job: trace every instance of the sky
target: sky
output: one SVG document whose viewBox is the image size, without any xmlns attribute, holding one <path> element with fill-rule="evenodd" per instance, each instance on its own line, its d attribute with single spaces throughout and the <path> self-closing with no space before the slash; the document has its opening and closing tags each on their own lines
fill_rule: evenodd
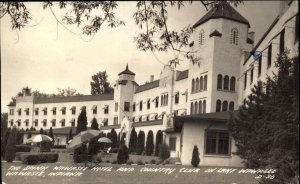
<svg viewBox="0 0 300 184">
<path fill-rule="evenodd" d="M 146 52 L 138 50 L 133 39 L 141 31 L 135 23 L 133 19 L 133 14 L 136 7 L 136 2 L 130 2 L 118 2 L 118 7 L 115 13 L 116 18 L 125 21 L 125 26 L 114 28 L 103 27 L 92 39 L 88 36 L 81 37 L 73 34 L 68 31 L 61 26 L 57 26 L 57 22 L 49 9 L 43 10 L 41 2 L 26 2 L 32 15 L 32 20 L 29 26 L 19 31 L 15 31 L 11 30 L 10 20 L 8 16 L 4 16 L 1 20 L 1 112 L 8 112 L 7 104 L 9 103 L 12 97 L 17 95 L 23 87 L 28 86 L 33 90 L 37 90 L 44 93 L 58 93 L 57 88 L 65 88 L 70 87 L 75 89 L 80 93 L 90 95 L 90 88 L 91 76 L 100 71 L 106 71 L 108 75 L 108 79 L 113 86 L 118 77 L 118 73 L 124 70 L 127 63 L 130 70 L 136 73 L 136 82 L 141 85 L 150 80 L 150 75 L 155 75 L 154 80 L 158 79 L 163 66 L 158 60 L 166 64 L 170 60 L 174 58 L 173 53 L 156 53 L 156 59 L 151 52 Z M 255 31 L 255 44 L 268 28 L 278 14 L 279 6 L 280 1 L 244 1 L 244 4 L 239 5 L 236 9 L 249 21 L 251 26 L 250 31 Z M 200 2 L 195 2 L 178 11 L 177 8 L 168 9 L 168 27 L 179 30 L 188 25 L 192 25 L 204 15 L 206 11 Z M 187 69 L 188 61 L 182 61 L 176 69 L 181 70 Z M 79 33 L 80 29 L 75 26 L 68 26 L 74 33 Z M 53 9 L 56 15 L 60 18 L 60 11 L 57 9 Z"/>
</svg>

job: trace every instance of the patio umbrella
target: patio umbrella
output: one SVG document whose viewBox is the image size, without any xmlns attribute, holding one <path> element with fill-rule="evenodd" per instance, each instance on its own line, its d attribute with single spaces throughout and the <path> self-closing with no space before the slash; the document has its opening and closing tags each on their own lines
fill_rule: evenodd
<svg viewBox="0 0 300 184">
<path fill-rule="evenodd" d="M 46 142 L 50 142 L 54 140 L 50 137 L 46 135 L 40 134 L 37 135 L 35 135 L 31 140 L 31 142 L 36 143 L 45 141 Z"/>
<path fill-rule="evenodd" d="M 70 144 L 72 141 L 72 139 L 71 139 L 66 143 Z"/>
<path fill-rule="evenodd" d="M 98 139 L 98 142 L 103 143 L 112 143 L 112 142 L 109 138 L 103 137 L 102 137 Z"/>
<path fill-rule="evenodd" d="M 31 138 L 27 139 L 26 142 L 27 143 L 31 143 L 33 138 L 32 136 Z"/>
<path fill-rule="evenodd" d="M 91 129 L 89 130 L 83 131 L 73 137 L 72 141 L 67 146 L 68 149 L 75 149 L 79 147 L 83 144 L 87 142 L 91 139 L 95 137 L 101 133 L 99 130 L 95 130 Z"/>
</svg>

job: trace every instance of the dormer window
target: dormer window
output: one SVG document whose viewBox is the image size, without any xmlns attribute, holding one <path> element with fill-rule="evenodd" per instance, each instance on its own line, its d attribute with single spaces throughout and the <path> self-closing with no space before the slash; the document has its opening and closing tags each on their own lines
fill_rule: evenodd
<svg viewBox="0 0 300 184">
<path fill-rule="evenodd" d="M 199 46 L 202 45 L 204 45 L 204 30 L 201 30 L 199 34 Z"/>
<path fill-rule="evenodd" d="M 238 45 L 238 30 L 235 28 L 234 27 L 231 31 L 230 44 Z"/>
</svg>

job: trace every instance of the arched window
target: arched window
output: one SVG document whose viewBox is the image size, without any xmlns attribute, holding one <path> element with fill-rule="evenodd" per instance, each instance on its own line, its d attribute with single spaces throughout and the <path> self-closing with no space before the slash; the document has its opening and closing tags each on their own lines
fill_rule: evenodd
<svg viewBox="0 0 300 184">
<path fill-rule="evenodd" d="M 203 89 L 203 77 L 201 75 L 200 80 L 200 91 L 204 90 Z"/>
<path fill-rule="evenodd" d="M 161 107 L 163 105 L 164 101 L 164 95 L 161 95 Z"/>
<path fill-rule="evenodd" d="M 216 112 L 221 112 L 221 100 L 217 100 L 216 105 Z"/>
<path fill-rule="evenodd" d="M 229 104 L 229 111 L 234 111 L 234 102 L 232 100 Z"/>
<path fill-rule="evenodd" d="M 202 114 L 203 113 L 202 108 L 202 101 L 199 101 L 199 114 Z"/>
<path fill-rule="evenodd" d="M 195 106 L 194 110 L 194 114 L 198 114 L 198 102 L 196 101 L 194 105 Z"/>
<path fill-rule="evenodd" d="M 238 45 L 238 30 L 235 28 L 234 27 L 231 31 L 230 43 L 236 45 Z"/>
<path fill-rule="evenodd" d="M 203 100 L 203 113 L 206 113 L 206 100 Z"/>
<path fill-rule="evenodd" d="M 196 91 L 199 91 L 199 78 L 197 76 L 196 81 Z"/>
<path fill-rule="evenodd" d="M 227 111 L 228 107 L 228 102 L 227 101 L 223 101 L 222 106 L 222 112 L 223 112 Z"/>
<path fill-rule="evenodd" d="M 192 79 L 192 87 L 191 91 L 194 92 L 195 90 L 195 81 L 196 80 Z"/>
<path fill-rule="evenodd" d="M 217 78 L 217 89 L 221 89 L 220 90 L 222 89 L 223 79 L 222 75 L 220 73 Z"/>
<path fill-rule="evenodd" d="M 204 89 L 202 90 L 207 90 L 207 75 L 205 75 L 204 78 Z"/>
<path fill-rule="evenodd" d="M 230 82 L 230 89 L 231 91 L 235 91 L 235 77 L 231 77 Z"/>
<path fill-rule="evenodd" d="M 224 88 L 222 89 L 226 90 L 229 90 L 229 77 L 226 75 L 224 78 Z"/>
<path fill-rule="evenodd" d="M 190 114 L 193 114 L 194 112 L 194 105 L 192 101 L 190 109 Z"/>
<path fill-rule="evenodd" d="M 199 34 L 199 45 L 204 45 L 204 30 L 201 30 Z"/>
</svg>

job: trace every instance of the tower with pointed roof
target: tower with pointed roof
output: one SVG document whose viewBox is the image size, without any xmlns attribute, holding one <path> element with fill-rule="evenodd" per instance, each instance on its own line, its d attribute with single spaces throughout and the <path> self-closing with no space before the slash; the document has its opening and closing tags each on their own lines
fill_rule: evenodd
<svg viewBox="0 0 300 184">
<path fill-rule="evenodd" d="M 130 120 L 132 119 L 132 108 L 134 91 L 137 85 L 135 81 L 135 73 L 133 73 L 129 68 L 127 63 L 125 70 L 119 73 L 119 77 L 116 83 L 114 90 L 114 108 L 112 109 L 112 113 L 114 116 L 114 125 L 120 125 L 125 116 L 126 117 Z"/>
<path fill-rule="evenodd" d="M 196 114 L 223 111 L 230 108 L 237 109 L 238 99 L 237 91 L 238 89 L 238 78 L 240 75 L 240 63 L 244 50 L 249 50 L 252 46 L 248 38 L 248 32 L 250 25 L 247 19 L 245 18 L 230 5 L 226 2 L 221 2 L 210 10 L 198 21 L 194 25 L 193 43 L 191 49 L 199 59 L 198 63 L 194 63 L 190 62 L 189 69 L 188 89 L 190 94 L 188 102 L 190 107 L 188 111 L 189 114 Z M 218 107 L 221 103 L 221 108 Z"/>
</svg>

